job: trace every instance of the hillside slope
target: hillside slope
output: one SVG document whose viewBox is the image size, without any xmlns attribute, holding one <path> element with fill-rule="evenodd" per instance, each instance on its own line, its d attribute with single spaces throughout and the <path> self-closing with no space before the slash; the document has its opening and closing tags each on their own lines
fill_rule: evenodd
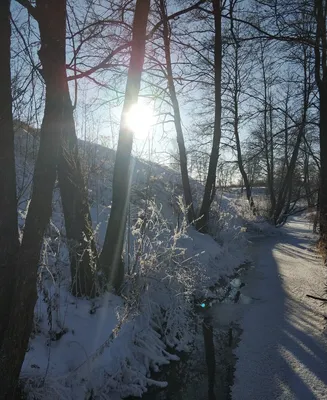
<svg viewBox="0 0 327 400">
<path fill-rule="evenodd" d="M 21 376 L 29 399 L 72 399 L 99 398 L 103 399 L 142 394 L 150 384 L 165 385 L 165 382 L 153 382 L 150 377 L 151 372 L 178 358 L 168 348 L 186 350 L 193 337 L 191 323 L 194 310 L 194 301 L 212 294 L 209 289 L 223 277 L 230 275 L 245 259 L 246 242 L 241 229 L 242 222 L 233 205 L 233 199 L 222 195 L 217 196 L 211 227 L 213 236 L 200 234 L 185 223 L 181 198 L 181 182 L 179 174 L 167 167 L 133 158 L 132 167 L 131 200 L 129 214 L 125 255 L 127 270 L 123 299 L 107 293 L 93 300 L 75 298 L 69 293 L 70 275 L 64 225 L 58 188 L 55 189 L 52 220 L 45 239 L 39 271 L 38 288 L 39 296 L 35 311 L 35 324 L 28 351 L 26 355 Z M 112 175 L 115 153 L 108 148 L 80 141 L 80 152 L 88 188 L 92 217 L 99 249 L 102 245 L 110 209 L 112 186 Z M 39 139 L 22 130 L 16 133 L 17 186 L 19 194 L 20 226 L 22 230 L 28 204 L 34 162 Z M 202 186 L 193 181 L 194 199 L 201 198 Z M 145 217 L 147 222 L 145 231 L 140 226 Z"/>
</svg>

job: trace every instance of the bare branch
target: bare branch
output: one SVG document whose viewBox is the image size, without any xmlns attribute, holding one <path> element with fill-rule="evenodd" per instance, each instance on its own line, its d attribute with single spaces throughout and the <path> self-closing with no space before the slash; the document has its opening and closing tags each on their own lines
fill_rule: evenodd
<svg viewBox="0 0 327 400">
<path fill-rule="evenodd" d="M 93 67 L 88 70 L 76 75 L 68 77 L 68 81 L 82 78 L 90 75 L 101 69 L 108 68 L 108 64 L 112 59 L 116 55 L 122 51 L 131 47 L 132 41 L 129 41 L 119 46 L 115 49 L 103 60 L 97 65 Z M 185 14 L 198 8 L 202 4 L 206 2 L 206 0 L 199 0 L 198 2 L 191 6 L 187 8 L 178 11 L 174 13 L 167 17 L 168 21 L 175 19 Z M 156 31 L 160 28 L 163 23 L 162 19 L 156 24 L 146 36 L 146 41 L 152 38 Z"/>
<path fill-rule="evenodd" d="M 28 12 L 34 19 L 38 21 L 38 13 L 36 7 L 32 6 L 32 5 L 29 0 L 16 0 L 17 4 L 18 3 L 25 8 Z"/>
</svg>

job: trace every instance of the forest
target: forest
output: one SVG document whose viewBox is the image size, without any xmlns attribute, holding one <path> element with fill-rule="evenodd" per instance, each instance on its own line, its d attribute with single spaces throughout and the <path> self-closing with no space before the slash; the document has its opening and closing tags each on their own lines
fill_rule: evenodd
<svg viewBox="0 0 327 400">
<path fill-rule="evenodd" d="M 263 238 L 296 229 L 315 243 L 314 251 L 319 259 L 319 293 L 304 289 L 320 305 L 325 303 L 327 243 L 327 0 L 0 0 L 0 142 L 0 399 L 111 399 L 141 397 L 151 386 L 163 391 L 171 379 L 156 378 L 162 369 L 177 362 L 195 340 L 197 326 L 207 321 L 198 310 L 235 294 L 231 302 L 242 300 L 240 266 L 254 264 L 251 244 L 253 232 Z M 194 399 L 253 399 L 252 395 L 214 396 L 209 372 L 209 393 Z M 327 398 L 324 390 L 316 398 L 307 394 L 292 399 Z M 290 246 L 303 246 L 286 238 L 279 241 Z M 293 225 L 304 218 L 311 227 Z M 327 374 L 322 384 L 327 391 Z M 233 324 L 228 332 L 238 331 Z M 293 257 L 305 257 L 295 251 Z"/>
</svg>

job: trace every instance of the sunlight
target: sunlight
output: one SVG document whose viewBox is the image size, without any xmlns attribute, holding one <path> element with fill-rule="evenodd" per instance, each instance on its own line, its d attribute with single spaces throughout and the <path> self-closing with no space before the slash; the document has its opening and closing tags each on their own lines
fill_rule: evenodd
<svg viewBox="0 0 327 400">
<path fill-rule="evenodd" d="M 149 129 L 153 123 L 153 114 L 151 108 L 147 105 L 143 103 L 137 102 L 139 103 L 134 104 L 129 111 L 126 116 L 126 121 L 128 128 L 132 130 L 134 134 L 136 139 L 145 140 L 148 138 Z"/>
</svg>

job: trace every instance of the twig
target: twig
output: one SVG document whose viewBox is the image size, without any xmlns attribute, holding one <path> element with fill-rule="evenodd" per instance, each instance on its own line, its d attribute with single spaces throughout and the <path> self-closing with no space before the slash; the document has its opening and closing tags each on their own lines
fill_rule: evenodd
<svg viewBox="0 0 327 400">
<path fill-rule="evenodd" d="M 310 298 L 312 298 L 320 301 L 327 302 L 327 299 L 318 297 L 311 295 L 307 295 L 309 294 L 305 295 Z"/>
</svg>

